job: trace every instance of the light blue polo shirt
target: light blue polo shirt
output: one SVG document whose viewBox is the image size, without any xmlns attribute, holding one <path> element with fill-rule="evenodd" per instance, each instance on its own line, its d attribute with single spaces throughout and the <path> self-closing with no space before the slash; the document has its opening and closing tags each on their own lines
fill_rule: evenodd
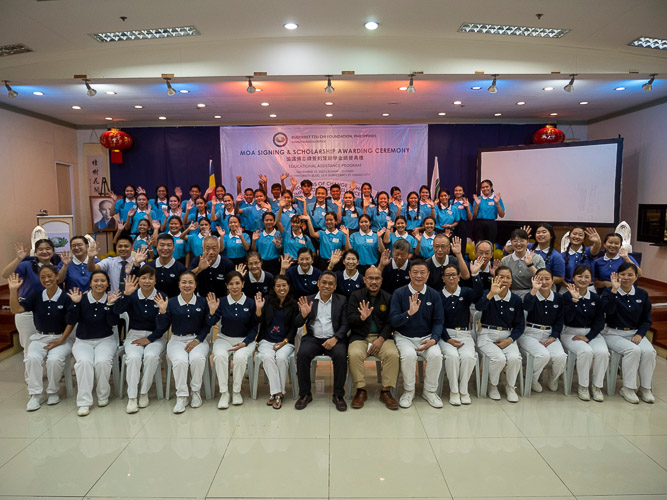
<svg viewBox="0 0 667 500">
<path fill-rule="evenodd" d="M 393 244 L 399 239 L 403 239 L 410 243 L 411 249 L 411 254 L 416 250 L 417 240 L 411 235 L 407 233 L 403 236 L 398 236 L 395 231 L 390 234 L 390 244 L 389 249 L 391 254 L 393 255 Z"/>
<path fill-rule="evenodd" d="M 274 237 L 280 233 L 275 228 L 271 234 L 267 234 L 265 230 L 261 230 L 260 236 L 256 243 L 256 247 L 259 254 L 262 260 L 273 260 L 279 258 L 281 254 L 280 251 L 273 242 Z"/>
<path fill-rule="evenodd" d="M 224 246 L 223 255 L 231 259 L 235 259 L 242 258 L 246 256 L 246 251 L 241 241 L 241 237 L 250 245 L 250 239 L 247 233 L 242 233 L 242 237 L 236 236 L 232 237 L 229 231 L 227 231 L 224 236 Z"/>
<path fill-rule="evenodd" d="M 370 233 L 363 233 L 360 231 L 350 235 L 350 243 L 352 247 L 359 255 L 359 264 L 363 266 L 377 264 L 379 258 L 378 245 L 378 239 L 377 234 L 371 231 Z"/>
<path fill-rule="evenodd" d="M 327 230 L 318 230 L 320 246 L 319 253 L 320 251 L 320 257 L 327 260 L 330 259 L 334 250 L 339 249 L 343 250 L 345 246 L 345 234 L 344 234 L 336 228 L 332 233 Z"/>
<path fill-rule="evenodd" d="M 420 212 L 419 208 L 415 209 L 408 209 L 407 207 L 403 207 L 401 214 L 407 219 L 407 230 L 411 231 L 416 228 L 421 226 L 423 223 L 423 218 Z"/>
<path fill-rule="evenodd" d="M 422 233 L 420 248 L 420 256 L 424 258 L 428 258 L 434 255 L 433 246 L 433 242 L 436 235 L 435 232 L 430 238 L 426 233 Z"/>
<path fill-rule="evenodd" d="M 440 228 L 440 229 L 444 228 L 444 225 L 451 225 L 459 220 L 458 210 L 450 205 L 450 207 L 442 208 L 440 204 L 437 204 L 435 208 L 436 222 L 436 227 Z"/>
<path fill-rule="evenodd" d="M 359 219 L 361 212 L 357 210 L 353 210 L 342 208 L 341 211 L 341 218 L 342 224 L 346 227 L 351 230 L 355 230 L 359 229 Z"/>
<path fill-rule="evenodd" d="M 299 248 L 308 247 L 314 254 L 315 250 L 311 240 L 308 236 L 302 233 L 300 236 L 295 236 L 291 230 L 287 230 L 282 233 L 283 243 L 283 253 L 286 255 L 290 255 L 293 259 L 297 258 Z"/>
<path fill-rule="evenodd" d="M 498 212 L 493 196 L 486 198 L 482 195 L 479 200 L 480 200 L 478 213 L 476 218 L 479 219 L 496 220 L 498 216 Z M 501 208 L 505 210 L 504 204 L 501 198 L 499 203 Z M 474 214 L 475 203 L 473 203 L 472 210 Z"/>
</svg>

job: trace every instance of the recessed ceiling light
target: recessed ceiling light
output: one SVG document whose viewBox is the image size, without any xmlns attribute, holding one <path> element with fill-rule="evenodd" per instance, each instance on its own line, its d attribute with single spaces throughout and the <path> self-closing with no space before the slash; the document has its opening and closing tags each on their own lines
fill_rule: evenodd
<svg viewBox="0 0 667 500">
<path fill-rule="evenodd" d="M 444 112 L 439 112 L 438 115 L 441 116 L 446 116 L 446 113 Z"/>
<path fill-rule="evenodd" d="M 581 105 L 586 105 L 590 103 L 587 101 L 582 101 L 578 103 Z"/>
<path fill-rule="evenodd" d="M 270 114 L 269 117 L 274 118 L 278 117 L 277 116 L 276 114 Z"/>
<path fill-rule="evenodd" d="M 329 101 L 328 101 L 324 103 L 325 105 L 330 106 L 334 105 L 334 103 Z"/>
<path fill-rule="evenodd" d="M 291 22 L 287 22 L 289 23 L 284 24 L 284 28 L 288 30 L 295 30 L 298 28 L 298 24 Z"/>
<path fill-rule="evenodd" d="M 168 119 L 164 116 L 159 116 L 158 119 L 161 120 L 165 120 Z"/>
<path fill-rule="evenodd" d="M 264 106 L 265 107 L 270 105 L 271 104 L 267 102 L 263 102 L 262 101 L 261 106 Z"/>
<path fill-rule="evenodd" d="M 402 91 L 406 91 L 407 90 L 407 86 L 401 86 L 403 87 L 399 87 L 398 90 Z"/>
<path fill-rule="evenodd" d="M 3 57 L 11 55 L 15 55 L 25 53 L 32 52 L 33 50 L 21 43 L 12 44 L 0 46 L 0 57 Z"/>
<path fill-rule="evenodd" d="M 216 115 L 215 114 L 214 119 L 220 119 L 223 117 L 220 115 Z"/>
<path fill-rule="evenodd" d="M 197 103 L 197 108 L 205 108 L 206 106 L 207 105 L 203 103 L 199 103 L 198 105 Z"/>
<path fill-rule="evenodd" d="M 550 116 L 558 116 L 558 113 L 557 113 L 553 112 L 555 113 L 550 113 Z"/>
<path fill-rule="evenodd" d="M 619 91 L 623 91 L 627 89 L 624 87 L 617 87 L 613 90 Z"/>
<path fill-rule="evenodd" d="M 116 95 L 117 93 L 113 91 L 106 91 L 105 94 L 108 95 Z"/>
<path fill-rule="evenodd" d="M 35 91 L 34 90 L 33 95 L 38 96 L 43 96 L 44 94 L 43 92 L 39 91 Z"/>
<path fill-rule="evenodd" d="M 379 26 L 379 24 L 375 21 L 369 21 L 365 23 L 364 26 L 367 30 L 376 30 Z"/>
<path fill-rule="evenodd" d="M 111 117 L 105 117 L 105 120 L 110 121 L 114 119 Z"/>
<path fill-rule="evenodd" d="M 471 90 L 480 90 L 481 88 L 481 86 L 475 86 L 471 87 Z"/>
<path fill-rule="evenodd" d="M 186 89 L 182 89 L 178 91 L 183 94 L 188 94 L 190 91 Z"/>
<path fill-rule="evenodd" d="M 461 101 L 457 100 L 458 101 L 454 101 L 453 104 L 456 105 L 461 105 L 462 103 Z"/>
<path fill-rule="evenodd" d="M 521 106 L 527 104 L 523 101 L 520 101 L 516 103 L 517 105 Z"/>
<path fill-rule="evenodd" d="M 327 117 L 333 117 L 333 114 L 332 113 L 328 113 L 324 115 Z"/>
<path fill-rule="evenodd" d="M 81 106 L 75 105 L 71 107 L 72 109 L 76 110 L 80 110 L 82 109 Z"/>
<path fill-rule="evenodd" d="M 502 113 L 496 113 L 493 115 L 497 117 L 502 116 Z"/>
<path fill-rule="evenodd" d="M 134 108 L 137 109 L 143 109 L 143 105 L 135 105 Z"/>
<path fill-rule="evenodd" d="M 497 25 L 477 23 L 463 23 L 457 31 L 465 33 L 476 33 L 498 35 L 509 35 L 529 37 L 559 38 L 568 33 L 570 29 L 542 28 L 522 26 L 501 25 Z"/>
<path fill-rule="evenodd" d="M 173 37 L 196 36 L 200 34 L 194 26 L 185 26 L 181 27 L 159 28 L 144 29 L 112 32 L 94 33 L 89 35 L 99 42 L 112 42 L 136 40 L 151 39 L 157 39 Z"/>
<path fill-rule="evenodd" d="M 383 113 L 382 115 L 383 117 L 387 117 L 391 115 L 388 113 Z"/>
<path fill-rule="evenodd" d="M 555 89 L 552 87 L 544 87 L 543 90 L 546 91 L 551 91 Z"/>
<path fill-rule="evenodd" d="M 640 37 L 635 40 L 629 43 L 630 46 L 634 46 L 639 47 L 656 49 L 667 50 L 667 39 L 663 39 L 647 37 Z"/>
</svg>

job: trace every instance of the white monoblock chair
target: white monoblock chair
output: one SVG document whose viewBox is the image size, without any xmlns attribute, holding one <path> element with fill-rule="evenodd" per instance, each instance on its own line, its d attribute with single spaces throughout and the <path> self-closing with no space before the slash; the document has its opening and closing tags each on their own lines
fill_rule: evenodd
<svg viewBox="0 0 667 500">
<path fill-rule="evenodd" d="M 534 370 L 533 371 L 534 363 L 534 356 L 526 351 L 520 349 L 522 356 L 525 356 L 526 364 L 524 388 L 522 392 L 524 397 L 530 397 L 532 392 L 532 381 Z M 576 356 L 570 356 L 568 353 L 566 368 L 562 375 L 564 386 L 564 393 L 566 396 L 570 394 L 571 390 L 571 379 L 573 375 L 574 367 L 574 361 L 576 361 Z M 572 363 L 570 360 L 571 357 L 575 359 Z M 572 371 L 568 376 L 568 370 Z"/>
<path fill-rule="evenodd" d="M 616 386 L 619 369 L 621 365 L 622 354 L 621 354 L 610 349 L 610 359 L 608 367 L 606 379 L 607 387 L 607 394 L 611 396 L 615 393 Z"/>
</svg>

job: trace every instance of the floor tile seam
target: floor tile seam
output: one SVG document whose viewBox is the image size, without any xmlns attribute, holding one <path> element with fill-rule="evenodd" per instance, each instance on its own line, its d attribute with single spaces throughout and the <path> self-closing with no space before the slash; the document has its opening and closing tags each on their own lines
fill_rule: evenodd
<svg viewBox="0 0 667 500">
<path fill-rule="evenodd" d="M 227 444 L 226 444 L 224 452 L 221 455 L 220 460 L 216 468 L 215 472 L 212 476 L 211 481 L 208 487 L 204 496 L 204 498 L 209 498 L 209 494 L 216 477 L 218 474 L 220 470 L 221 465 L 228 450 L 232 440 L 232 438 L 228 438 Z"/>
<path fill-rule="evenodd" d="M 667 471 L 667 467 L 664 466 L 659 463 L 654 459 L 647 453 L 637 445 L 629 439 L 628 440 L 628 436 L 622 435 L 621 437 L 626 440 L 629 444 L 640 452 L 653 462 L 659 467 L 664 470 Z"/>
<path fill-rule="evenodd" d="M 566 483 L 564 479 L 559 475 L 552 465 L 546 458 L 546 457 L 542 455 L 530 438 L 527 438 L 528 442 L 530 445 L 540 457 L 553 473 L 561 482 L 568 491 L 572 497 L 576 498 L 576 496 L 570 487 Z"/>
<path fill-rule="evenodd" d="M 421 425 L 424 432 L 426 436 L 427 440 L 437 464 L 444 482 L 448 491 L 450 498 L 453 498 L 453 495 L 444 473 L 443 468 L 434 449 L 433 444 L 429 438 L 423 421 L 422 416 L 418 408 L 415 408 L 417 414 Z"/>
<path fill-rule="evenodd" d="M 116 438 L 119 439 L 125 439 L 128 441 L 125 445 L 120 451 L 114 458 L 103 472 L 98 476 L 93 484 L 86 492 L 82 498 L 88 497 L 90 493 L 95 487 L 103 476 L 105 475 L 126 449 L 130 446 L 131 440 L 126 438 Z M 109 438 L 112 439 L 114 438 Z"/>
<path fill-rule="evenodd" d="M 8 464 L 13 460 L 21 453 L 26 450 L 28 446 L 32 445 L 38 438 L 39 437 L 36 437 L 32 438 L 4 438 L 7 439 L 27 439 L 30 441 L 24 445 L 21 449 L 14 454 L 5 463 L 0 466 L 0 470 L 1 469 Z"/>
<path fill-rule="evenodd" d="M 512 423 L 517 430 L 521 435 L 521 436 L 525 438 L 527 437 L 523 431 L 518 425 L 516 422 L 504 407 L 503 405 L 499 404 L 499 402 L 496 402 L 496 406 L 502 410 L 502 411 Z"/>
</svg>

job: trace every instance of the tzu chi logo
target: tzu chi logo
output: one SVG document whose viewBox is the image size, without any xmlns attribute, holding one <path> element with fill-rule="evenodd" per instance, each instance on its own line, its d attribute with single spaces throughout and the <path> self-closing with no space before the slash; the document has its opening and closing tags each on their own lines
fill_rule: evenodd
<svg viewBox="0 0 667 500">
<path fill-rule="evenodd" d="M 273 137 L 273 143 L 278 147 L 283 147 L 287 144 L 288 140 L 287 135 L 281 132 L 277 132 Z"/>
</svg>

